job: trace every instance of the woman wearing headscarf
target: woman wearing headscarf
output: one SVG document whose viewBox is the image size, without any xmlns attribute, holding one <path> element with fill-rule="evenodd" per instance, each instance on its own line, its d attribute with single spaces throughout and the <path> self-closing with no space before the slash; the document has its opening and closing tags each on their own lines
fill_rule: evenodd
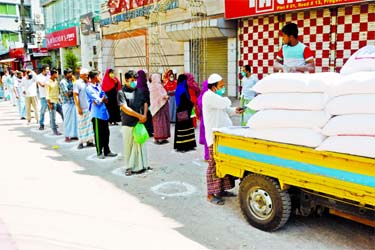
<svg viewBox="0 0 375 250">
<path fill-rule="evenodd" d="M 194 106 L 194 109 L 195 117 L 191 117 L 193 118 L 193 124 L 195 128 L 197 125 L 197 118 L 198 120 L 200 119 L 200 115 L 198 107 L 197 100 L 200 94 L 200 89 L 198 85 L 195 80 L 194 75 L 190 73 L 185 73 L 185 74 L 187 77 L 187 82 L 190 98 Z"/>
<path fill-rule="evenodd" d="M 180 152 L 184 152 L 195 149 L 196 145 L 195 136 L 195 131 L 191 117 L 191 114 L 194 107 L 189 94 L 187 83 L 187 77 L 184 73 L 178 76 L 178 83 L 176 91 L 176 104 L 177 108 L 176 119 L 175 131 L 174 144 L 174 149 Z"/>
<path fill-rule="evenodd" d="M 148 106 L 150 106 L 150 94 L 147 82 L 147 77 L 145 71 L 141 70 L 140 69 L 137 73 L 137 89 L 140 89 L 146 98 Z M 148 132 L 150 137 L 153 137 L 153 131 L 152 116 L 150 111 L 148 111 L 147 114 L 147 120 L 145 124 L 145 126 Z"/>
<path fill-rule="evenodd" d="M 164 78 L 164 87 L 168 94 L 169 98 L 169 105 L 170 121 L 174 123 L 176 120 L 176 103 L 175 94 L 177 86 L 177 80 L 176 80 L 172 70 L 169 70 L 165 73 Z"/>
<path fill-rule="evenodd" d="M 204 158 L 207 162 L 209 159 L 209 150 L 205 137 L 205 127 L 204 122 L 202 101 L 203 95 L 208 89 L 208 80 L 207 80 L 202 83 L 202 90 L 198 98 L 197 105 L 198 103 L 198 109 L 200 116 L 200 134 L 199 143 L 202 145 L 204 145 Z"/>
<path fill-rule="evenodd" d="M 160 144 L 167 143 L 170 136 L 170 121 L 169 106 L 168 101 L 169 97 L 161 82 L 161 78 L 159 74 L 152 74 L 151 81 L 149 85 L 150 97 L 150 112 L 151 112 L 154 131 L 154 139 L 156 144 Z"/>
<path fill-rule="evenodd" d="M 116 77 L 115 78 L 114 70 L 110 68 L 106 70 L 106 71 L 102 81 L 102 89 L 106 94 L 108 98 L 108 103 L 106 103 L 106 106 L 109 113 L 109 125 L 116 125 L 118 124 L 116 123 L 120 121 L 120 112 L 117 100 L 117 93 L 121 88 L 121 84 L 120 80 Z"/>
</svg>

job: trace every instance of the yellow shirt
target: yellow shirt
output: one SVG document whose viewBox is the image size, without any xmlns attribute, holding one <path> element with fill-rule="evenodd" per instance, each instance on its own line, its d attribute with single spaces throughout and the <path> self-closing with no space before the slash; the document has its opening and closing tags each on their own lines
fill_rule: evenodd
<svg viewBox="0 0 375 250">
<path fill-rule="evenodd" d="M 59 103 L 59 87 L 58 82 L 55 78 L 55 80 L 49 79 L 49 81 L 47 85 L 46 86 L 46 98 L 48 101 L 49 99 L 51 103 Z"/>
</svg>

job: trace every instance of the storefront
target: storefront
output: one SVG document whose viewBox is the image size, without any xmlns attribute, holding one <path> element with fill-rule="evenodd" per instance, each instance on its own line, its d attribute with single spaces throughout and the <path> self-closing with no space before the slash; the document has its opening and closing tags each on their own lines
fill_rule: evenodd
<svg viewBox="0 0 375 250">
<path fill-rule="evenodd" d="M 216 72 L 222 75 L 228 85 L 229 95 L 235 95 L 236 83 L 236 21 L 224 21 L 224 3 L 211 0 L 205 1 L 194 1 L 162 0 L 160 1 L 143 1 L 138 5 L 129 6 L 125 4 L 126 8 L 121 8 L 121 3 L 126 1 L 109 1 L 101 13 L 102 18 L 101 23 L 103 40 L 100 48 L 102 61 L 98 63 L 102 71 L 111 66 L 122 74 L 129 70 L 135 70 L 144 69 L 151 73 L 161 73 L 168 69 L 173 69 L 178 74 L 189 72 L 194 74 L 198 83 L 207 78 L 209 74 Z M 120 4 L 114 6 L 114 2 Z"/>
<path fill-rule="evenodd" d="M 51 66 L 54 66 L 62 71 L 65 66 L 64 55 L 66 54 L 67 50 L 71 50 L 77 57 L 79 62 L 80 60 L 81 50 L 79 46 L 79 39 L 78 34 L 77 27 L 72 27 L 65 29 L 47 34 L 46 36 L 47 48 L 53 61 Z"/>
<path fill-rule="evenodd" d="M 274 0 L 270 1 L 254 0 L 225 0 L 225 18 L 230 19 L 238 19 L 239 55 L 239 67 L 249 64 L 260 78 L 267 74 L 273 73 L 272 67 L 277 51 L 281 48 L 282 42 L 279 36 L 281 28 L 288 22 L 295 22 L 299 27 L 299 40 L 311 48 L 315 55 L 316 72 L 339 71 L 348 58 L 357 50 L 366 45 L 375 45 L 375 5 L 374 1 L 355 0 L 314 1 L 308 0 Z"/>
</svg>

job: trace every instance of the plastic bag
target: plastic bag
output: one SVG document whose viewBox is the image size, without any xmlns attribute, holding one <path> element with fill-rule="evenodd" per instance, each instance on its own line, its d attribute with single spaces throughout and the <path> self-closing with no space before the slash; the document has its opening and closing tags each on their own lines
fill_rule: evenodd
<svg viewBox="0 0 375 250">
<path fill-rule="evenodd" d="M 139 144 L 143 144 L 144 143 L 149 139 L 149 135 L 144 125 L 144 124 L 138 122 L 136 126 L 133 129 L 133 133 L 134 141 Z"/>
</svg>

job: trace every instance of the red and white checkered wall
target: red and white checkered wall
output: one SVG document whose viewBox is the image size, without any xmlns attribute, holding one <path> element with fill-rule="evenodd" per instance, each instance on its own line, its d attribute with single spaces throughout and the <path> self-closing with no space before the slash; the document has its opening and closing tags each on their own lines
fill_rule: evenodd
<svg viewBox="0 0 375 250">
<path fill-rule="evenodd" d="M 280 31 L 284 24 L 288 22 L 295 22 L 299 27 L 299 37 L 300 41 L 309 46 L 315 55 L 316 72 L 334 71 L 339 72 L 342 66 L 351 55 L 360 48 L 366 45 L 375 45 L 375 3 L 367 3 L 360 5 L 349 5 L 345 6 L 321 9 L 314 9 L 305 11 L 268 16 L 263 16 L 240 20 L 239 23 L 239 39 L 240 57 L 239 66 L 250 65 L 254 73 L 260 78 L 267 74 L 273 73 L 272 67 L 277 52 L 280 48 L 282 43 L 280 36 Z"/>
</svg>

